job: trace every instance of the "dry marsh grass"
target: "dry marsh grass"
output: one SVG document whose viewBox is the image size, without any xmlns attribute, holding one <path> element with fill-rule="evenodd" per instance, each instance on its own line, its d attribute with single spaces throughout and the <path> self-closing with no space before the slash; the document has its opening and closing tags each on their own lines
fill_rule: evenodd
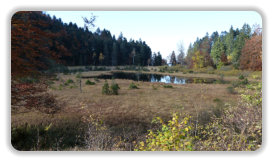
<svg viewBox="0 0 273 162">
<path fill-rule="evenodd" d="M 217 106 L 216 100 L 225 103 L 237 103 L 238 94 L 232 94 L 227 91 L 228 84 L 183 84 L 185 85 L 171 84 L 173 88 L 164 88 L 165 83 L 134 82 L 139 89 L 130 89 L 131 80 L 114 79 L 120 88 L 118 95 L 102 95 L 102 88 L 105 80 L 89 79 L 91 81 L 97 83 L 94 85 L 88 85 L 84 84 L 88 79 L 84 79 L 81 79 L 81 92 L 79 86 L 79 79 L 75 73 L 71 75 L 61 75 L 59 80 L 55 80 L 48 92 L 55 96 L 56 100 L 62 104 L 62 110 L 53 115 L 44 114 L 40 112 L 21 109 L 21 111 L 16 113 L 12 113 L 11 118 L 12 126 L 27 124 L 32 125 L 42 125 L 47 126 L 53 123 L 57 127 L 55 132 L 58 133 L 58 128 L 61 132 L 67 129 L 72 130 L 82 124 L 82 118 L 91 115 L 102 120 L 108 127 L 109 134 L 115 138 L 113 143 L 118 143 L 121 138 L 123 141 L 122 146 L 111 145 L 110 150 L 133 150 L 133 142 L 145 138 L 146 131 L 155 127 L 150 123 L 154 117 L 160 117 L 166 121 L 170 119 L 173 113 L 177 112 L 183 114 L 185 113 L 195 115 L 200 114 L 205 111 L 210 111 Z M 67 85 L 58 90 L 58 87 L 69 80 L 73 80 L 73 86 Z M 71 128 L 62 128 L 62 124 L 68 125 L 72 123 Z M 92 75 L 98 75 L 106 72 L 97 72 Z M 75 149 L 72 146 L 64 149 Z M 108 80 L 108 84 L 112 84 L 112 80 Z M 62 132 L 60 136 L 64 136 L 65 132 Z M 50 149 L 56 149 L 55 147 Z"/>
<path fill-rule="evenodd" d="M 130 122 L 137 121 L 145 122 L 149 123 L 153 117 L 158 116 L 165 118 L 170 117 L 173 112 L 190 113 L 195 113 L 199 109 L 209 109 L 215 105 L 213 100 L 217 98 L 225 102 L 230 102 L 228 103 L 236 102 L 237 95 L 228 93 L 226 89 L 229 85 L 221 84 L 186 84 L 182 85 L 172 84 L 173 88 L 164 88 L 162 83 L 134 82 L 138 85 L 139 89 L 128 89 L 132 81 L 117 79 L 114 81 L 120 86 L 119 95 L 102 95 L 101 90 L 105 80 L 101 80 L 94 85 L 86 85 L 84 84 L 87 79 L 82 79 L 82 91 L 81 93 L 78 85 L 72 88 L 68 86 L 60 90 L 56 89 L 49 89 L 49 92 L 55 96 L 57 100 L 63 103 L 63 109 L 61 113 L 94 114 L 102 117 L 107 122 L 115 124 L 124 121 Z M 75 75 L 65 75 L 61 79 L 66 80 L 73 79 L 77 84 Z M 57 87 L 62 81 L 55 81 L 53 86 Z M 26 119 L 28 113 L 24 113 Z M 111 84 L 111 79 L 107 81 Z"/>
<path fill-rule="evenodd" d="M 116 79 L 115 82 L 120 86 L 119 95 L 102 95 L 101 90 L 105 80 L 101 80 L 94 85 L 86 85 L 82 84 L 82 93 L 80 92 L 79 87 L 71 88 L 65 88 L 61 90 L 49 90 L 52 94 L 56 96 L 57 100 L 62 101 L 65 105 L 64 112 L 78 113 L 82 112 L 95 114 L 102 117 L 106 122 L 113 123 L 118 123 L 122 121 L 135 121 L 150 122 L 153 117 L 158 116 L 165 118 L 169 117 L 173 112 L 192 113 L 201 108 L 204 109 L 209 109 L 216 104 L 212 101 L 217 98 L 225 102 L 236 102 L 237 95 L 228 93 L 226 89 L 229 85 L 221 84 L 186 84 L 182 85 L 172 84 L 173 88 L 164 88 L 162 83 L 135 82 L 140 89 L 129 89 L 129 85 L 133 82 L 129 80 Z M 65 75 L 63 79 L 66 80 L 70 79 L 75 80 L 75 75 Z M 82 79 L 83 84 L 87 79 Z M 61 83 L 55 82 L 56 86 Z M 107 83 L 111 83 L 110 79 Z M 156 86 L 156 89 L 152 88 Z"/>
</svg>

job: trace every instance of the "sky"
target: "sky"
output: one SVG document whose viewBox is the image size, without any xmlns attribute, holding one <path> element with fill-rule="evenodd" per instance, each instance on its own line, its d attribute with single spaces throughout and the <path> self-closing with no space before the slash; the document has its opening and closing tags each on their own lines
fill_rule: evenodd
<svg viewBox="0 0 273 162">
<path fill-rule="evenodd" d="M 259 13 L 252 11 L 47 11 L 45 12 L 51 16 L 55 15 L 57 18 L 61 18 L 64 23 L 72 22 L 83 28 L 84 24 L 82 17 L 90 17 L 92 13 L 96 17 L 95 26 L 91 31 L 95 31 L 98 27 L 101 29 L 106 29 L 110 31 L 112 35 L 115 35 L 117 39 L 121 32 L 128 40 L 132 39 L 145 41 L 150 47 L 153 52 L 160 52 L 165 59 L 173 51 L 177 52 L 179 43 L 182 42 L 185 49 L 185 54 L 189 45 L 194 42 L 197 38 L 203 38 L 207 32 L 210 36 L 216 30 L 219 34 L 223 31 L 228 31 L 232 25 L 233 29 L 240 28 L 246 23 L 252 27 L 255 24 L 259 24 L 262 28 L 262 18 Z"/>
</svg>

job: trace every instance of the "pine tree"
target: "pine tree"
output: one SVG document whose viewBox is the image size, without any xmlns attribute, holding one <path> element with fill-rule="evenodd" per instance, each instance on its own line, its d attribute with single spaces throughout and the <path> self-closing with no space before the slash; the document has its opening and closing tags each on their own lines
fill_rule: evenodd
<svg viewBox="0 0 273 162">
<path fill-rule="evenodd" d="M 170 63 L 172 66 L 176 65 L 177 62 L 175 52 L 173 51 L 170 56 Z"/>
<path fill-rule="evenodd" d="M 115 41 L 113 44 L 112 57 L 112 66 L 116 66 L 117 64 L 117 44 Z"/>
<path fill-rule="evenodd" d="M 221 62 L 221 57 L 224 53 L 225 55 L 225 51 L 223 42 L 222 42 L 220 37 L 218 37 L 218 38 L 212 47 L 211 52 L 211 54 L 214 64 L 216 64 L 216 65 Z"/>
</svg>

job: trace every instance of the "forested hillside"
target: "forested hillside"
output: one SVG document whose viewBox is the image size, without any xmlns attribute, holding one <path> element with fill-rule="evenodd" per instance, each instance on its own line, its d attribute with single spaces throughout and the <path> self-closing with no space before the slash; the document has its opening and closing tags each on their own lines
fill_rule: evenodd
<svg viewBox="0 0 273 162">
<path fill-rule="evenodd" d="M 22 72 L 22 68 L 27 70 L 25 65 L 35 66 L 39 69 L 43 67 L 38 65 L 54 65 L 56 58 L 64 64 L 68 66 L 107 65 L 105 66 L 126 65 L 136 65 L 145 66 L 150 62 L 151 54 L 151 49 L 143 40 L 127 40 L 121 33 L 117 38 L 109 31 L 105 29 L 101 30 L 99 28 L 94 32 L 89 31 L 88 28 L 82 28 L 70 22 L 69 24 L 63 23 L 61 19 L 56 19 L 55 15 L 53 18 L 41 12 L 18 12 L 13 15 L 11 24 L 12 36 L 11 34 L 12 62 L 13 70 L 19 68 Z M 55 56 L 55 60 L 51 58 Z M 39 59 L 40 63 L 36 63 Z"/>
<path fill-rule="evenodd" d="M 209 36 L 208 32 L 202 39 L 197 38 L 195 42 L 189 46 L 187 53 L 186 59 L 186 65 L 190 68 L 201 68 L 211 66 L 215 68 L 220 68 L 224 65 L 228 65 L 232 64 L 236 69 L 249 70 L 262 70 L 262 33 L 261 29 L 257 25 L 253 30 L 248 24 L 244 24 L 242 28 L 234 30 L 232 25 L 228 33 L 225 31 L 220 34 L 216 31 Z"/>
</svg>

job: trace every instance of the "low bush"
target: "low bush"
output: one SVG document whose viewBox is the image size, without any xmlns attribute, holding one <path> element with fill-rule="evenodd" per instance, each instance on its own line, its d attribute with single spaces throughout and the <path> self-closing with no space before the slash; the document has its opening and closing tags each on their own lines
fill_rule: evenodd
<svg viewBox="0 0 273 162">
<path fill-rule="evenodd" d="M 106 79 L 105 82 L 102 88 L 102 94 L 106 94 L 106 95 L 110 94 L 109 84 L 108 83 Z"/>
<path fill-rule="evenodd" d="M 219 62 L 217 65 L 217 69 L 221 70 L 220 69 L 224 66 L 224 63 L 223 62 Z"/>
<path fill-rule="evenodd" d="M 110 88 L 109 85 L 107 81 L 105 79 L 105 82 L 102 88 L 102 94 L 111 95 L 118 95 L 118 91 L 120 88 L 118 84 L 113 81 L 115 80 L 113 80 Z"/>
<path fill-rule="evenodd" d="M 173 88 L 173 86 L 171 85 L 163 85 L 164 88 Z"/>
<path fill-rule="evenodd" d="M 95 85 L 95 82 L 90 82 L 92 81 L 88 80 L 84 83 L 87 85 Z"/>
<path fill-rule="evenodd" d="M 249 83 L 247 78 L 245 78 L 241 83 L 241 84 L 246 85 Z"/>
<path fill-rule="evenodd" d="M 111 94 L 116 95 L 118 95 L 118 91 L 120 88 L 118 84 L 113 81 L 111 87 L 110 86 L 111 90 Z"/>
<path fill-rule="evenodd" d="M 160 129 L 156 131 L 148 130 L 149 134 L 146 136 L 146 140 L 144 141 L 139 142 L 137 146 L 136 147 L 135 151 L 192 151 L 193 149 L 193 142 L 192 144 L 193 139 L 190 135 L 190 130 L 192 129 L 192 125 L 189 122 L 190 117 L 185 117 L 183 120 L 179 121 L 179 116 L 175 113 L 172 118 L 167 124 L 163 122 L 163 120 L 159 117 L 156 118 L 152 121 L 160 124 L 161 129 Z"/>
<path fill-rule="evenodd" d="M 74 81 L 70 79 L 65 82 L 68 84 L 74 83 Z"/>
<path fill-rule="evenodd" d="M 136 84 L 132 82 L 129 86 L 129 89 L 139 89 Z"/>
<path fill-rule="evenodd" d="M 245 77 L 241 74 L 238 78 L 238 79 L 243 80 Z"/>
</svg>

